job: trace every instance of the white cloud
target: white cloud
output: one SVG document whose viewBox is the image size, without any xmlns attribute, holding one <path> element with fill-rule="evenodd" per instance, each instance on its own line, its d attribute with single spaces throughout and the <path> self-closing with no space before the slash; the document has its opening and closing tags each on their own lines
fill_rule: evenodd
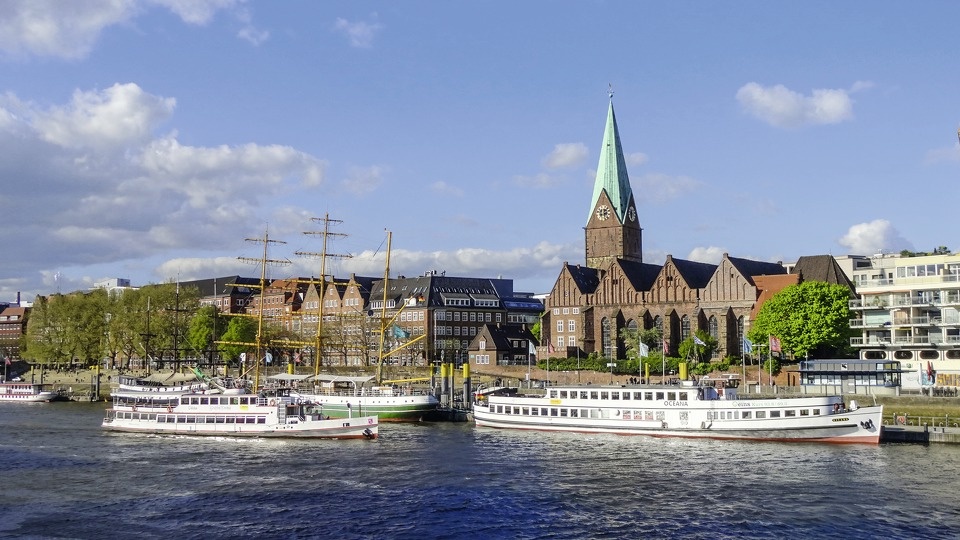
<svg viewBox="0 0 960 540">
<path fill-rule="evenodd" d="M 744 110 L 755 117 L 775 127 L 797 127 L 805 125 L 835 124 L 853 118 L 853 103 L 846 91 L 841 89 L 815 89 L 808 97 L 780 85 L 766 88 L 752 81 L 737 90 L 736 98 Z"/>
<path fill-rule="evenodd" d="M 0 251 L 19 253 L 16 261 L 4 265 L 3 274 L 22 275 L 40 268 L 59 268 L 136 259 L 174 249 L 205 249 L 222 247 L 259 220 L 257 213 L 267 198 L 323 182 L 325 162 L 286 146 L 249 144 L 234 146 L 205 147 L 182 145 L 173 133 L 159 138 L 152 135 L 172 114 L 175 100 L 149 94 L 133 84 L 117 85 L 101 92 L 77 91 L 69 104 L 45 108 L 20 101 L 12 93 L 0 97 L 0 148 L 0 177 L 19 179 L 3 188 L 4 216 L 21 227 L 17 236 L 0 237 Z M 24 237 L 32 239 L 27 244 L 17 240 Z"/>
<path fill-rule="evenodd" d="M 351 22 L 342 18 L 338 18 L 335 24 L 335 29 L 348 37 L 351 46 L 359 48 L 371 48 L 376 35 L 384 26 L 378 23 L 356 22 Z"/>
<path fill-rule="evenodd" d="M 538 189 L 545 189 L 550 188 L 558 184 L 559 180 L 545 173 L 540 173 L 533 176 L 519 175 L 514 176 L 515 183 L 523 187 L 526 187 Z"/>
<path fill-rule="evenodd" d="M 677 198 L 687 193 L 693 192 L 703 185 L 702 182 L 686 176 L 672 176 L 660 173 L 650 173 L 640 177 L 637 181 L 639 186 L 639 191 L 642 195 L 639 200 L 644 201 L 663 202 Z"/>
<path fill-rule="evenodd" d="M 545 167 L 552 169 L 564 167 L 571 167 L 581 164 L 588 155 L 588 150 L 585 144 L 581 143 L 563 143 L 555 145 L 554 150 L 541 161 Z"/>
<path fill-rule="evenodd" d="M 688 254 L 687 259 L 694 261 L 705 263 L 718 264 L 722 259 L 724 253 L 728 250 L 718 247 L 711 246 L 709 247 L 699 247 L 695 248 Z"/>
<path fill-rule="evenodd" d="M 238 0 L 151 0 L 144 2 L 133 0 L 90 0 L 86 1 L 36 0 L 6 0 L 0 3 L 0 50 L 11 56 L 50 56 L 72 59 L 84 58 L 89 54 L 103 30 L 108 27 L 131 21 L 146 11 L 149 4 L 161 6 L 173 12 L 186 23 L 200 25 L 208 23 L 218 11 L 237 5 Z"/>
<path fill-rule="evenodd" d="M 442 195 L 447 195 L 459 197 L 462 197 L 464 193 L 462 189 L 456 186 L 451 185 L 443 181 L 438 181 L 431 184 L 430 189 L 435 192 Z"/>
<path fill-rule="evenodd" d="M 627 165 L 634 166 L 638 166 L 648 162 L 649 159 L 646 153 L 636 152 L 625 155 L 625 160 Z"/>
<path fill-rule="evenodd" d="M 856 224 L 850 227 L 845 235 L 838 240 L 839 244 L 847 248 L 850 254 L 869 255 L 882 251 L 887 252 L 898 252 L 904 249 L 913 250 L 912 244 L 903 238 L 890 222 L 884 219 L 879 219 L 866 223 Z"/>
<path fill-rule="evenodd" d="M 361 196 L 371 193 L 382 183 L 383 177 L 385 170 L 381 166 L 372 165 L 374 166 L 360 167 L 356 166 L 349 169 L 347 178 L 341 182 L 346 190 L 356 195 Z"/>
</svg>

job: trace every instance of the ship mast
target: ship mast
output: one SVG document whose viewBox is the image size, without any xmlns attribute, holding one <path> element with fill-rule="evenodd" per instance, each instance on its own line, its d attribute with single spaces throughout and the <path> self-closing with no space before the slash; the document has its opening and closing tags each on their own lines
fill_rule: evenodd
<svg viewBox="0 0 960 540">
<path fill-rule="evenodd" d="M 314 340 L 315 352 L 314 366 L 315 368 L 314 377 L 319 375 L 322 362 L 322 333 L 324 316 L 323 309 L 325 299 L 327 278 L 326 271 L 326 262 L 328 258 L 352 258 L 350 254 L 332 254 L 327 252 L 327 243 L 329 236 L 343 237 L 347 234 L 330 232 L 330 224 L 341 224 L 343 220 L 331 219 L 328 212 L 323 218 L 310 218 L 315 222 L 323 222 L 324 226 L 323 231 L 304 231 L 304 235 L 322 235 L 322 249 L 320 253 L 299 251 L 294 253 L 299 256 L 318 257 L 321 261 L 319 289 L 318 293 L 319 299 L 317 327 Z"/>
<path fill-rule="evenodd" d="M 263 316 L 265 305 L 266 273 L 266 268 L 268 264 L 273 265 L 283 265 L 292 264 L 288 259 L 278 260 L 268 258 L 268 248 L 270 244 L 286 244 L 286 242 L 269 238 L 269 234 L 266 229 L 262 238 L 246 238 L 245 241 L 263 244 L 263 250 L 261 258 L 238 257 L 238 259 L 247 262 L 260 263 L 261 269 L 261 273 L 259 285 L 260 289 L 257 331 L 254 344 L 256 348 L 256 353 L 253 391 L 257 392 L 259 388 L 260 362 L 263 355 Z"/>
<path fill-rule="evenodd" d="M 380 335 L 379 350 L 376 377 L 377 384 L 380 384 L 382 380 L 382 374 L 384 355 L 384 348 L 386 325 L 386 307 L 388 291 L 389 269 L 392 238 L 392 232 L 387 230 L 387 238 L 386 257 L 384 277 L 382 285 L 383 295 L 381 307 L 380 328 Z"/>
</svg>

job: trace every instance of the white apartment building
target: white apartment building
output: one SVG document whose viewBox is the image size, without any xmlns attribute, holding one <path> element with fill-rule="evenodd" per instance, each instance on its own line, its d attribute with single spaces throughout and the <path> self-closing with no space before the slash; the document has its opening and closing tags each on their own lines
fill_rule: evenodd
<svg viewBox="0 0 960 540">
<path fill-rule="evenodd" d="M 859 357 L 864 360 L 899 361 L 903 370 L 902 389 L 909 390 L 931 387 L 960 387 L 960 254 L 903 257 L 898 254 L 880 254 L 870 257 L 849 257 L 849 276 L 855 285 L 859 299 L 849 301 L 853 317 L 850 321 L 850 328 L 860 332 L 860 336 L 851 338 L 851 344 L 859 350 Z"/>
</svg>

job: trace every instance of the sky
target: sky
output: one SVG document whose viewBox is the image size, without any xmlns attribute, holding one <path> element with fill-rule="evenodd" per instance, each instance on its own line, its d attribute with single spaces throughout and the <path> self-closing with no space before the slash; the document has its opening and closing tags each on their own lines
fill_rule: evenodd
<svg viewBox="0 0 960 540">
<path fill-rule="evenodd" d="M 960 3 L 871 1 L 737 2 L 562 0 L 459 2 L 430 1 L 192 0 L 2 0 L 0 7 L 0 205 L 6 228 L 0 239 L 0 301 L 85 289 L 106 278 L 127 278 L 135 285 L 231 275 L 259 276 L 264 244 L 248 240 L 269 238 L 268 257 L 267 277 L 319 276 L 322 235 L 324 215 L 332 219 L 326 252 L 348 257 L 327 259 L 326 274 L 383 276 L 387 233 L 391 231 L 390 275 L 416 276 L 432 270 L 454 276 L 513 279 L 517 292 L 549 293 L 565 263 L 584 263 L 584 236 L 609 100 L 613 101 L 643 233 L 644 262 L 662 263 L 667 256 L 717 263 L 723 255 L 766 261 L 794 262 L 799 256 L 960 249 L 955 211 L 960 173 L 960 39 Z"/>
</svg>

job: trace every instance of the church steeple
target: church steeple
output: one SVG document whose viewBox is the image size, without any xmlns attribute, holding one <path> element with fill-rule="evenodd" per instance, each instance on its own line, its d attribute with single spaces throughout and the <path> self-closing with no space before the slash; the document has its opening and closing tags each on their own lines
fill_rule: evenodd
<svg viewBox="0 0 960 540">
<path fill-rule="evenodd" d="M 627 171 L 612 101 L 612 90 L 610 100 L 591 205 L 585 232 L 587 267 L 604 268 L 617 259 L 623 259 L 642 262 L 642 231 L 638 222 L 635 202 Z"/>
</svg>

